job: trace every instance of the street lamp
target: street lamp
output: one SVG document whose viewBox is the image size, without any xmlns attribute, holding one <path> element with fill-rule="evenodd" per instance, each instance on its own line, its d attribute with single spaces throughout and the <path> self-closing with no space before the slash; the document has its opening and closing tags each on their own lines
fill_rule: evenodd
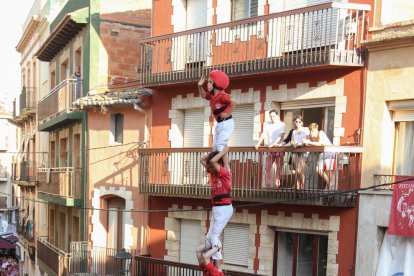
<svg viewBox="0 0 414 276">
<path fill-rule="evenodd" d="M 125 248 L 120 249 L 117 254 L 113 257 L 115 260 L 119 272 L 121 272 L 121 275 L 128 275 L 131 266 L 132 260 L 132 255 L 128 252 L 126 252 Z"/>
</svg>

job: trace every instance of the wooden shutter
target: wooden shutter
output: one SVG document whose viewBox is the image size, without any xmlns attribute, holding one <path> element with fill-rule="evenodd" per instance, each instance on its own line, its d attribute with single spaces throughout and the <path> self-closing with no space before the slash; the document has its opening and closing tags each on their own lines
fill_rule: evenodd
<svg viewBox="0 0 414 276">
<path fill-rule="evenodd" d="M 253 139 L 254 117 L 254 104 L 248 104 L 246 105 L 237 105 L 233 112 L 234 124 L 235 124 L 234 131 L 229 141 L 228 145 L 233 147 L 252 146 L 254 145 Z"/>
<path fill-rule="evenodd" d="M 249 240 L 250 242 L 249 235 L 250 225 L 246 224 L 239 224 L 229 223 L 224 230 L 223 237 L 223 248 L 224 260 L 226 264 L 230 264 L 244 266 L 248 267 Z"/>
<path fill-rule="evenodd" d="M 181 222 L 180 248 L 180 262 L 183 263 L 194 264 L 198 265 L 198 263 L 195 252 L 196 249 L 200 243 L 200 231 L 201 233 L 200 221 L 192 220 L 187 220 L 183 219 Z"/>
</svg>

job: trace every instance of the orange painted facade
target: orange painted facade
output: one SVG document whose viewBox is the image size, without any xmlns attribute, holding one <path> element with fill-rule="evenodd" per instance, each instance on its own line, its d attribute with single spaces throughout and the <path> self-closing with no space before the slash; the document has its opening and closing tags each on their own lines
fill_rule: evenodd
<svg viewBox="0 0 414 276">
<path fill-rule="evenodd" d="M 362 145 L 358 134 L 363 127 L 362 122 L 366 76 L 364 67 L 331 66 L 327 67 L 299 68 L 288 72 L 284 71 L 252 76 L 236 76 L 230 78 L 230 86 L 225 90 L 229 93 L 241 90 L 241 97 L 252 91 L 259 91 L 261 108 L 260 113 L 260 122 L 262 127 L 265 120 L 266 105 L 274 100 L 267 99 L 270 89 L 275 91 L 286 84 L 288 90 L 298 88 L 304 83 L 308 84 L 310 91 L 326 81 L 327 86 L 343 83 L 343 94 L 340 96 L 346 98 L 346 108 L 342 113 L 341 117 L 335 119 L 337 124 L 341 126 L 343 133 L 338 134 L 338 146 L 351 145 Z M 269 215 L 276 215 L 282 211 L 287 218 L 298 213 L 307 218 L 312 218 L 317 214 L 320 219 L 328 219 L 333 216 L 339 217 L 340 222 L 339 229 L 337 233 L 338 249 L 336 260 L 338 267 L 337 275 L 354 275 L 356 243 L 357 219 L 357 208 L 343 208 L 324 206 L 279 205 L 275 204 L 263 207 L 248 208 L 249 214 L 255 214 L 257 230 L 261 227 L 262 211 L 267 211 Z M 174 109 L 172 100 L 183 100 L 199 97 L 197 81 L 187 84 L 172 84 L 154 89 L 152 97 L 152 122 L 150 126 L 150 148 L 167 148 L 172 147 L 169 135 L 172 128 L 172 120 L 169 112 Z M 164 213 L 150 213 L 149 218 L 150 234 L 148 248 L 152 257 L 164 259 L 168 253 L 166 246 L 167 232 L 165 221 L 168 215 Z M 172 34 L 173 27 L 171 23 L 172 7 L 172 0 L 153 1 L 153 36 Z M 245 61 L 247 57 L 227 54 L 237 43 L 237 47 L 248 47 L 248 43 L 261 44 L 260 51 L 252 54 L 252 58 L 266 57 L 266 42 L 250 38 L 249 42 L 235 41 L 233 46 L 226 42 L 219 47 L 213 48 L 214 56 L 222 56 L 219 63 L 215 63 L 213 58 L 212 65 L 219 67 L 227 62 Z M 174 197 L 149 196 L 149 207 L 154 210 L 173 208 L 174 203 L 181 209 L 184 205 L 193 208 L 201 207 L 211 207 L 211 201 Z M 166 49 L 171 46 L 166 41 L 158 57 L 153 64 L 153 72 L 157 73 L 171 70 Z M 259 254 L 260 238 L 258 233 L 255 238 L 256 253 L 254 260 L 253 269 L 257 272 L 261 264 Z M 364 1 L 350 1 L 355 3 L 366 4 L 374 4 L 369 0 Z M 216 22 L 217 15 L 214 11 L 212 22 Z M 210 133 L 209 138 L 209 146 L 211 146 L 212 136 Z M 212 1 L 215 10 L 218 1 Z M 266 4 L 264 11 L 268 13 L 269 8 Z M 244 202 L 234 202 L 235 206 Z M 210 127 L 214 121 L 210 118 Z M 310 100 L 319 100 L 315 97 Z M 260 131 L 255 134 L 260 136 Z M 201 124 L 204 122 L 194 122 Z"/>
</svg>

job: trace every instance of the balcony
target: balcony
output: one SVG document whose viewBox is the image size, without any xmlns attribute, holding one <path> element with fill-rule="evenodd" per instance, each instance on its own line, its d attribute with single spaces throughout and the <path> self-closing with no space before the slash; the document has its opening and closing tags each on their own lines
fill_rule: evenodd
<svg viewBox="0 0 414 276">
<path fill-rule="evenodd" d="M 122 268 L 121 264 L 114 258 L 119 251 L 118 249 L 99 247 L 91 246 L 90 242 L 71 242 L 70 263 L 70 275 L 119 275 Z M 130 270 L 128 275 L 137 275 L 135 266 L 132 263 L 129 268 Z M 139 250 L 135 249 L 125 250 L 133 256 L 139 256 Z"/>
<path fill-rule="evenodd" d="M 16 163 L 12 165 L 12 174 L 13 172 L 12 182 L 18 185 L 23 186 L 35 186 L 37 182 L 36 180 L 37 172 L 37 164 L 34 162 L 23 161 L 18 163 Z"/>
<path fill-rule="evenodd" d="M 296 149 L 289 147 L 256 150 L 250 148 L 231 148 L 229 155 L 229 160 L 232 173 L 232 199 L 238 201 L 271 202 L 285 204 L 319 205 L 323 206 L 330 205 L 349 207 L 355 206 L 357 194 L 355 190 L 360 187 L 360 166 L 362 147 L 309 147 Z M 150 195 L 163 196 L 202 198 L 210 198 L 211 189 L 206 172 L 199 162 L 200 157 L 211 150 L 207 148 L 197 149 L 192 148 L 180 149 L 167 148 L 169 149 L 139 149 L 139 191 Z M 272 165 L 279 167 L 280 177 L 280 187 L 267 187 L 276 182 L 273 169 L 268 182 L 265 177 L 267 155 L 277 153 L 283 155 Z M 302 174 L 298 173 L 299 169 L 294 170 L 291 160 L 297 160 L 298 153 L 302 154 Z M 325 174 L 320 176 L 316 169 L 320 167 Z M 321 157 L 324 157 L 324 161 L 318 162 Z M 301 184 L 299 179 L 304 179 Z M 323 176 L 327 177 L 324 181 Z"/>
<path fill-rule="evenodd" d="M 148 257 L 142 256 L 135 256 L 135 265 L 137 274 L 131 274 L 134 275 L 194 275 L 199 276 L 203 275 L 203 274 L 198 265 L 194 265 L 174 262 L 156 259 Z M 226 270 L 223 275 L 230 276 L 245 276 L 258 275 L 260 274 L 246 273 Z"/>
<path fill-rule="evenodd" d="M 367 19 L 366 12 L 370 10 L 370 6 L 362 4 L 334 3 L 328 3 L 311 7 L 240 20 L 146 39 L 141 44 L 142 59 L 141 68 L 141 80 L 144 86 L 154 87 L 176 83 L 183 83 L 196 81 L 203 75 L 207 75 L 210 70 L 220 68 L 233 77 L 251 75 L 265 74 L 282 71 L 315 68 L 331 68 L 339 66 L 349 66 L 360 67 L 364 65 L 365 53 L 361 43 L 367 37 Z"/>
<path fill-rule="evenodd" d="M 38 113 L 39 131 L 50 131 L 68 123 L 81 120 L 82 118 L 82 112 L 78 111 L 76 107 L 72 103 L 82 96 L 82 83 L 74 79 L 66 79 L 58 85 L 47 95 L 38 101 Z"/>
<path fill-rule="evenodd" d="M 30 243 L 33 243 L 34 241 L 34 232 L 35 226 L 33 222 L 29 219 L 25 218 L 23 218 L 21 224 L 19 220 L 16 226 L 16 229 L 17 233 L 23 238 Z"/>
<path fill-rule="evenodd" d="M 68 269 L 69 267 L 69 254 L 61 250 L 54 245 L 50 243 L 45 239 L 39 238 L 37 241 L 37 257 L 40 267 L 46 270 L 48 275 L 69 275 Z"/>
<path fill-rule="evenodd" d="M 39 168 L 37 172 L 38 182 L 39 183 L 38 190 L 38 197 L 43 200 L 66 206 L 80 206 L 81 182 L 81 169 L 72 167 L 59 167 L 57 168 Z"/>
</svg>

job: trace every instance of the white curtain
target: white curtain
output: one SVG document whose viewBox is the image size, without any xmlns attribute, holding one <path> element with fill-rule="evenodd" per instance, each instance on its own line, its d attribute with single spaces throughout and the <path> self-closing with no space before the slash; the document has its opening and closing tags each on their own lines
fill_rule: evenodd
<svg viewBox="0 0 414 276">
<path fill-rule="evenodd" d="M 407 276 L 414 275 L 414 237 L 405 237 L 399 236 L 389 235 L 387 230 L 382 244 L 377 267 L 376 272 L 376 276 Z"/>
</svg>

